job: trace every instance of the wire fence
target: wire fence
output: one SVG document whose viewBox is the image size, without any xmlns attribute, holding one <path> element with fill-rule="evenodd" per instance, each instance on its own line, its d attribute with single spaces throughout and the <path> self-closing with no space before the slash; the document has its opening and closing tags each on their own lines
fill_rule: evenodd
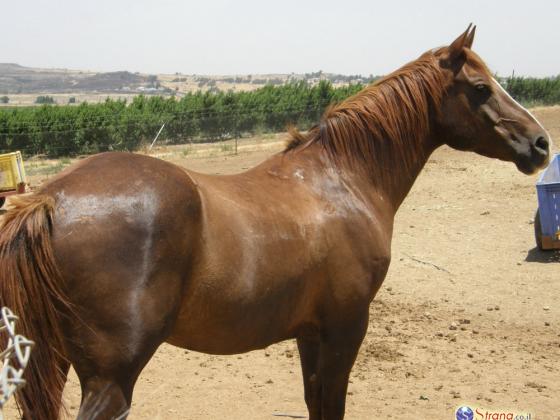
<svg viewBox="0 0 560 420">
<path fill-rule="evenodd" d="M 28 155 L 42 154 L 52 156 L 64 156 L 94 153 L 111 150 L 134 150 L 152 141 L 153 137 L 164 123 L 166 127 L 161 134 L 160 143 L 177 144 L 207 142 L 216 142 L 245 137 L 260 132 L 278 132 L 284 130 L 290 125 L 299 125 L 305 128 L 314 122 L 318 121 L 328 102 L 326 101 L 309 105 L 287 105 L 281 110 L 275 110 L 270 107 L 259 107 L 240 109 L 233 107 L 220 110 L 201 110 L 179 111 L 137 115 L 127 115 L 117 112 L 112 115 L 67 118 L 57 121 L 42 122 L 20 121 L 13 125 L 0 124 L 0 153 L 6 153 L 18 150 Z"/>
<path fill-rule="evenodd" d="M 2 366 L 0 372 L 0 420 L 3 420 L 3 407 L 14 393 L 26 384 L 23 375 L 28 363 L 34 343 L 25 337 L 16 333 L 16 322 L 18 318 L 8 307 L 2 307 L 0 311 L 0 334 L 6 334 L 8 339 L 6 348 L 0 352 L 0 358 L 2 361 Z"/>
</svg>

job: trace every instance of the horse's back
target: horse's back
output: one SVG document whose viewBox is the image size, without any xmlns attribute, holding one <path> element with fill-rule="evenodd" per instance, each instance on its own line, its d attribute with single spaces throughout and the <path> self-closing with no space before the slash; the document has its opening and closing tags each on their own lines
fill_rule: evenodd
<svg viewBox="0 0 560 420">
<path fill-rule="evenodd" d="M 94 227 L 98 230 L 102 224 L 111 228 L 111 236 L 119 235 L 116 228 L 126 226 L 137 229 L 157 223 L 159 228 L 172 224 L 179 229 L 185 222 L 190 223 L 200 214 L 200 200 L 196 186 L 188 174 L 177 166 L 161 160 L 141 155 L 126 153 L 104 153 L 88 158 L 69 168 L 42 187 L 39 192 L 53 197 L 56 201 L 55 222 L 55 230 L 78 224 L 99 224 Z"/>
<path fill-rule="evenodd" d="M 178 194 L 185 193 L 193 193 L 194 185 L 189 175 L 178 166 L 162 160 L 138 154 L 117 152 L 109 152 L 95 155 L 87 158 L 71 166 L 53 178 L 38 191 L 48 195 L 72 194 L 76 196 L 95 195 L 104 196 L 129 195 L 144 188 L 150 188 L 152 193 L 160 195 L 166 194 L 171 198 Z"/>
</svg>

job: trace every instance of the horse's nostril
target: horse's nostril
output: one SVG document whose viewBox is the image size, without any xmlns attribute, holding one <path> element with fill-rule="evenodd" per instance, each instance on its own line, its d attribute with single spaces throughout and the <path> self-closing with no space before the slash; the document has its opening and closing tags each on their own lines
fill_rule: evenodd
<svg viewBox="0 0 560 420">
<path fill-rule="evenodd" d="M 545 137 L 541 136 L 536 139 L 535 143 L 534 143 L 536 148 L 542 151 L 547 152 L 548 152 L 549 146 L 549 142 Z"/>
</svg>

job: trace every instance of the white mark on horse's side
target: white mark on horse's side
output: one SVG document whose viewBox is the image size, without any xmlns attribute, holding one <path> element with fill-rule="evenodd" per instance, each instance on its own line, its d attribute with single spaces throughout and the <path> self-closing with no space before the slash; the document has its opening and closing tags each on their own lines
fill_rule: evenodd
<svg viewBox="0 0 560 420">
<path fill-rule="evenodd" d="M 148 191 L 144 193 L 133 195 L 125 195 L 103 196 L 93 195 L 75 196 L 67 197 L 64 192 L 58 193 L 56 198 L 57 206 L 57 210 L 64 215 L 59 222 L 67 225 L 75 223 L 88 221 L 95 222 L 101 219 L 117 214 L 122 214 L 128 223 L 138 223 L 143 224 L 145 219 L 153 218 L 157 210 L 157 205 L 153 202 L 154 192 Z"/>
<path fill-rule="evenodd" d="M 304 173 L 303 169 L 299 168 L 297 169 L 296 169 L 294 173 L 294 177 L 300 179 L 300 180 L 304 180 Z"/>
<path fill-rule="evenodd" d="M 355 190 L 336 174 L 333 172 L 319 179 L 314 179 L 311 186 L 315 193 L 320 197 L 328 198 L 328 208 L 323 212 L 318 213 L 316 217 L 346 217 L 352 214 L 360 213 L 364 215 L 369 219 L 374 219 L 374 216 L 361 197 L 357 196 Z"/>
</svg>

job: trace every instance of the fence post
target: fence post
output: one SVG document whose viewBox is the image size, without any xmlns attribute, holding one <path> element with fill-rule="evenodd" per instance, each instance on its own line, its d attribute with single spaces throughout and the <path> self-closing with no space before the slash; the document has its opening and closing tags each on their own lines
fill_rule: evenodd
<svg viewBox="0 0 560 420">
<path fill-rule="evenodd" d="M 157 140 L 165 125 L 165 123 L 163 123 L 160 129 L 153 140 L 149 148 L 149 150 L 151 150 Z"/>
</svg>

